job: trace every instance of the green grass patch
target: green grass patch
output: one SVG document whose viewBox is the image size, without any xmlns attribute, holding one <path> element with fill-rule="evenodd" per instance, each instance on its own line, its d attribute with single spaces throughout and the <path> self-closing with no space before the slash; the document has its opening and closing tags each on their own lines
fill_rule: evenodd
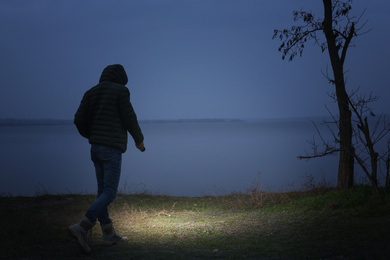
<svg viewBox="0 0 390 260">
<path fill-rule="evenodd" d="M 91 255 L 84 255 L 73 238 L 67 233 L 68 226 L 78 222 L 96 197 L 91 195 L 65 195 L 57 196 L 47 195 L 36 197 L 0 197 L 0 214 L 2 243 L 0 244 L 1 258 L 8 259 L 210 259 L 386 259 L 390 254 L 390 239 L 388 235 L 390 228 L 390 195 L 384 195 L 379 197 L 372 195 L 370 187 L 361 186 L 348 190 L 315 190 L 304 192 L 270 193 L 254 191 L 243 194 L 235 194 L 224 196 L 184 197 L 158 196 L 143 194 L 130 195 L 120 194 L 110 206 L 110 213 L 117 231 L 130 239 L 128 244 L 105 247 L 99 245 L 101 233 L 98 225 L 94 227 L 89 242 L 93 251 Z"/>
</svg>

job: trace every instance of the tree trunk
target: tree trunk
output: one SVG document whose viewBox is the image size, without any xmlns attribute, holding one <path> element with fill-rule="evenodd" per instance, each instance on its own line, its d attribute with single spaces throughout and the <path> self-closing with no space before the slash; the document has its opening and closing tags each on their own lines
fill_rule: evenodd
<svg viewBox="0 0 390 260">
<path fill-rule="evenodd" d="M 339 125 L 340 133 L 340 157 L 338 171 L 338 175 L 337 188 L 349 188 L 353 186 L 354 166 L 354 148 L 352 145 L 352 133 L 351 116 L 351 112 L 348 107 L 346 109 L 344 105 L 340 105 L 340 101 L 339 101 L 340 119 Z M 338 96 L 338 101 L 340 99 Z"/>
<path fill-rule="evenodd" d="M 338 188 L 348 188 L 353 186 L 354 162 L 354 148 L 352 145 L 352 125 L 351 118 L 352 114 L 349 108 L 348 97 L 345 87 L 343 64 L 345 56 L 339 57 L 339 51 L 336 45 L 336 39 L 332 27 L 333 16 L 332 18 L 332 0 L 323 0 L 324 8 L 324 32 L 327 40 L 328 50 L 333 71 L 340 118 L 339 126 L 340 144 L 340 156 L 338 172 L 338 180 L 337 184 Z M 348 41 L 344 47 L 344 49 L 348 48 Z"/>
</svg>

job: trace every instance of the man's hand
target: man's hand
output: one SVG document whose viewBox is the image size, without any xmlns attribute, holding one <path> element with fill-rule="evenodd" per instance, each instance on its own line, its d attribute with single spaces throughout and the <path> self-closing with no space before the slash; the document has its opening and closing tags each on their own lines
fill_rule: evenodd
<svg viewBox="0 0 390 260">
<path fill-rule="evenodd" d="M 142 152 L 144 152 L 146 150 L 143 142 L 142 142 L 138 144 L 136 144 L 136 147 Z"/>
</svg>

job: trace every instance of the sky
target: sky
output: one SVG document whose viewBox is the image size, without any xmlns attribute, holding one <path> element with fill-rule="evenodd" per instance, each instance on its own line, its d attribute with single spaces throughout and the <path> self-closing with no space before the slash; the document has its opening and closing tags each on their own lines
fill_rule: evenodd
<svg viewBox="0 0 390 260">
<path fill-rule="evenodd" d="M 167 119 L 236 118 L 242 119 L 306 117 L 328 115 L 325 105 L 337 109 L 329 96 L 334 90 L 321 73 L 331 68 L 327 52 L 322 53 L 318 46 L 307 44 L 302 57 L 291 62 L 283 61 L 278 48 L 281 42 L 272 38 L 274 29 L 290 28 L 294 24 L 292 10 L 313 11 L 316 16 L 323 16 L 322 1 L 318 0 L 151 0 L 70 0 L 66 1 L 48 0 L 0 0 L 0 79 L 0 118 L 63 119 L 72 119 L 85 91 L 97 84 L 101 73 L 106 65 L 121 63 L 127 72 L 129 80 L 127 86 L 131 93 L 131 101 L 140 120 Z M 353 14 L 360 14 L 366 9 L 362 21 L 368 21 L 365 28 L 372 29 L 369 33 L 357 37 L 348 51 L 345 67 L 348 92 L 358 88 L 363 93 L 372 93 L 381 97 L 373 106 L 377 113 L 390 111 L 389 95 L 390 69 L 390 24 L 387 17 L 390 12 L 390 0 L 353 0 Z"/>
</svg>

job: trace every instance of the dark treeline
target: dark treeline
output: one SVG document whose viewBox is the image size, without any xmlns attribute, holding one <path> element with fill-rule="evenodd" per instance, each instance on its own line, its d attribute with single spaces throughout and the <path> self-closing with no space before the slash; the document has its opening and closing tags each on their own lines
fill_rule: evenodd
<svg viewBox="0 0 390 260">
<path fill-rule="evenodd" d="M 7 118 L 5 119 L 0 119 L 0 126 L 35 126 L 54 125 L 68 125 L 73 124 L 73 120 L 69 120 L 49 119 L 23 119 Z"/>
<path fill-rule="evenodd" d="M 50 119 L 23 119 L 8 118 L 4 119 L 0 119 L 0 126 L 33 126 L 56 125 L 69 125 L 73 124 L 73 120 L 69 119 L 68 120 Z M 140 120 L 139 123 L 181 123 L 202 122 L 243 122 L 243 120 L 237 119 L 179 119 L 175 120 Z"/>
<path fill-rule="evenodd" d="M 178 119 L 174 120 L 140 120 L 140 123 L 187 123 L 210 122 L 244 122 L 244 120 L 238 119 Z"/>
</svg>

